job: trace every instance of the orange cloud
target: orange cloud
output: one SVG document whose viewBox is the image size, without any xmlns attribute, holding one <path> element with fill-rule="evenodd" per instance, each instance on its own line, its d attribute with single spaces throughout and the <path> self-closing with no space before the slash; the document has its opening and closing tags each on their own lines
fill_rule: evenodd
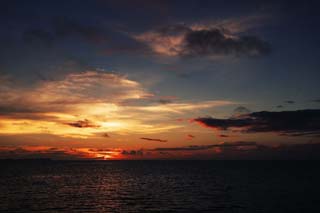
<svg viewBox="0 0 320 213">
<path fill-rule="evenodd" d="M 161 102 L 154 102 L 158 99 L 137 81 L 130 80 L 125 76 L 109 72 L 95 71 L 86 71 L 88 72 L 71 73 L 60 79 L 40 82 L 31 87 L 25 88 L 14 82 L 7 77 L 1 77 L 0 94 L 0 110 L 2 117 L 0 124 L 0 134 L 12 135 L 25 134 L 43 134 L 56 135 L 64 137 L 79 138 L 90 138 L 103 137 L 102 132 L 128 134 L 132 133 L 141 134 L 151 134 L 169 131 L 183 127 L 183 123 L 178 125 L 175 121 L 177 115 L 185 117 L 188 113 L 216 107 L 234 104 L 234 102 L 222 100 L 199 101 L 195 102 L 178 100 L 172 96 L 159 96 L 160 101 L 164 98 L 170 100 L 175 100 L 175 102 L 166 101 L 166 105 Z M 136 101 L 133 105 L 131 101 Z"/>
</svg>

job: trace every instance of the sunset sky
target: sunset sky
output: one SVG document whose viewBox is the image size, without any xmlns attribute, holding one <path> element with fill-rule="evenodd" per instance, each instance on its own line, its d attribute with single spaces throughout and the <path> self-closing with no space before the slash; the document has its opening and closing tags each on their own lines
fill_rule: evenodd
<svg viewBox="0 0 320 213">
<path fill-rule="evenodd" d="M 319 155 L 320 147 L 320 48 L 320 30 L 319 3 L 315 1 L 217 1 L 132 0 L 52 1 L 27 1 L 3 0 L 0 4 L 0 118 L 0 158 L 103 159 L 280 159 L 313 157 Z"/>
</svg>

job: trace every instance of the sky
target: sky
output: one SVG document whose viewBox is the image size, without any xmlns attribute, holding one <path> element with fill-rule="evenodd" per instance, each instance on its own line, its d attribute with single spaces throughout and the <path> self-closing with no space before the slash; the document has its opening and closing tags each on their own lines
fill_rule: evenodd
<svg viewBox="0 0 320 213">
<path fill-rule="evenodd" d="M 0 158 L 48 158 L 60 160 L 96 159 L 100 160 L 141 159 L 308 159 L 319 158 L 320 144 L 320 63 L 319 59 L 320 35 L 318 9 L 320 5 L 317 1 L 218 1 L 192 0 L 188 1 L 170 0 L 93 0 L 89 1 L 63 0 L 30 1 L 4 0 L 0 4 L 0 102 Z"/>
</svg>

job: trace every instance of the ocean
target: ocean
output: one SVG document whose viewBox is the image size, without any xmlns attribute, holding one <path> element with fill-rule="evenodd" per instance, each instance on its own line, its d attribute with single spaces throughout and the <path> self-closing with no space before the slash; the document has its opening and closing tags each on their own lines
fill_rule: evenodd
<svg viewBox="0 0 320 213">
<path fill-rule="evenodd" d="M 318 161 L 61 161 L 39 160 L 0 161 L 0 212 L 7 212 L 159 212 L 270 212 L 275 213 L 280 212 L 320 212 L 320 175 Z"/>
</svg>

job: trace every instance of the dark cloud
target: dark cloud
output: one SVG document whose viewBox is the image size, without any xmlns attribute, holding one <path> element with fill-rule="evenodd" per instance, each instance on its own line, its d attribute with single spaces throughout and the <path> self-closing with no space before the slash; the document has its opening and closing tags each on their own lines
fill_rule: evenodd
<svg viewBox="0 0 320 213">
<path fill-rule="evenodd" d="M 233 110 L 232 118 L 233 117 L 237 117 L 242 115 L 249 114 L 251 112 L 248 108 L 241 106 L 238 107 Z"/>
<path fill-rule="evenodd" d="M 143 151 L 141 150 L 124 150 L 120 153 L 123 155 L 127 155 L 138 156 L 142 156 L 143 155 Z"/>
<path fill-rule="evenodd" d="M 269 43 L 256 36 L 250 35 L 244 36 L 227 34 L 228 30 L 215 27 L 208 27 L 200 29 L 190 26 L 179 24 L 177 25 L 171 25 L 159 28 L 145 33 L 137 37 L 137 39 L 148 44 L 154 51 L 160 54 L 164 54 L 170 56 L 195 57 L 196 56 L 223 56 L 227 55 L 242 56 L 244 55 L 249 56 L 257 56 L 269 54 L 272 48 Z"/>
<path fill-rule="evenodd" d="M 109 138 L 110 138 L 110 135 L 108 133 L 104 133 L 103 132 L 102 137 Z"/>
<path fill-rule="evenodd" d="M 16 119 L 20 119 L 37 120 L 43 120 L 47 119 L 48 120 L 52 120 L 56 119 L 56 117 L 52 115 L 50 115 L 43 113 L 43 110 L 37 109 L 33 108 L 35 107 L 23 106 L 7 106 L 3 105 L 5 106 L 0 106 L 0 115 L 4 117 Z"/>
<path fill-rule="evenodd" d="M 256 142 L 238 141 L 239 142 L 226 143 L 207 145 L 193 145 L 182 147 L 168 147 L 156 148 L 150 151 L 192 151 L 207 150 L 219 147 L 221 148 L 232 147 L 252 146 L 257 146 L 257 144 Z"/>
<path fill-rule="evenodd" d="M 178 99 L 177 97 L 173 96 L 162 96 L 158 99 L 156 99 L 156 102 L 162 104 L 168 104 L 172 103 Z"/>
<path fill-rule="evenodd" d="M 95 124 L 92 122 L 86 119 L 82 120 L 80 120 L 75 122 L 65 123 L 68 125 L 79 128 L 96 128 L 100 127 L 99 125 Z"/>
<path fill-rule="evenodd" d="M 225 149 L 220 153 L 215 153 L 215 156 L 212 158 L 221 159 L 251 159 L 258 160 L 256 159 L 267 160 L 298 160 L 307 159 L 309 160 L 320 159 L 319 153 L 320 151 L 320 143 L 305 143 L 303 144 L 291 144 L 275 146 L 271 146 L 259 145 L 255 147 L 257 148 L 251 149 Z"/>
<path fill-rule="evenodd" d="M 157 101 L 161 104 L 169 104 L 173 102 L 173 100 L 171 99 L 160 99 Z"/>
<path fill-rule="evenodd" d="M 36 150 L 29 150 L 22 147 L 18 147 L 14 149 L 6 147 L 0 147 L 0 159 L 46 159 L 67 160 L 79 160 L 83 159 L 87 157 L 86 153 L 85 153 L 71 149 L 63 150 L 65 149 L 53 148 L 55 147 L 51 148 L 40 150 L 42 149 Z"/>
<path fill-rule="evenodd" d="M 146 156 L 152 156 L 152 153 L 157 153 L 164 157 L 172 158 L 181 156 L 181 152 L 187 152 L 191 154 L 186 157 L 191 159 L 195 157 L 199 159 L 203 158 L 216 159 L 252 159 L 275 160 L 284 160 L 293 159 L 297 160 L 302 159 L 320 159 L 320 143 L 312 143 L 312 142 L 301 144 L 286 144 L 275 146 L 268 146 L 259 144 L 252 142 L 238 141 L 240 142 L 227 143 L 208 145 L 195 145 L 183 147 L 176 147 L 158 148 L 147 150 Z M 55 148 L 56 147 L 49 148 L 35 147 L 35 149 L 29 149 L 21 147 L 0 147 L 0 159 L 43 159 L 68 160 L 94 159 L 99 160 L 104 158 L 96 157 L 97 154 L 106 155 L 110 155 L 115 150 L 111 149 L 88 149 L 89 153 L 79 150 L 71 148 L 67 149 Z M 145 155 L 144 150 L 140 149 L 138 150 L 122 150 L 119 154 L 130 157 L 141 157 Z M 209 155 L 204 153 L 204 151 L 209 150 Z"/>
<path fill-rule="evenodd" d="M 289 100 L 287 101 L 285 101 L 285 103 L 290 104 L 294 104 L 295 102 L 296 101 Z"/>
<path fill-rule="evenodd" d="M 249 159 L 256 160 L 280 160 L 297 159 L 295 160 L 304 159 L 320 159 L 319 153 L 320 151 L 320 143 L 289 144 L 283 145 L 273 146 L 269 146 L 258 144 L 254 142 L 235 142 L 233 143 L 227 143 L 211 145 L 198 145 L 183 147 L 178 147 L 158 148 L 149 151 L 156 151 L 162 155 L 168 155 L 168 157 L 175 156 L 179 156 L 177 152 L 186 152 L 191 153 L 188 158 L 198 157 L 202 157 L 212 159 L 224 159 L 228 160 L 232 159 L 245 160 Z M 210 156 L 204 155 L 203 152 L 197 152 L 200 151 L 204 151 L 209 150 L 213 152 Z M 201 153 L 203 154 L 196 154 Z"/>
<path fill-rule="evenodd" d="M 190 134 L 189 135 L 188 133 L 187 138 L 192 139 L 196 138 L 195 137 L 194 135 Z"/>
<path fill-rule="evenodd" d="M 5 106 L 0 106 L 0 114 L 5 115 L 3 114 L 7 115 L 17 113 L 34 113 L 41 112 L 34 109 L 29 108 L 20 106 L 7 106 L 3 105 Z"/>
<path fill-rule="evenodd" d="M 167 140 L 159 139 L 151 138 L 143 137 L 139 139 L 151 141 L 162 142 L 167 142 Z"/>
<path fill-rule="evenodd" d="M 222 138 L 230 137 L 228 135 L 220 134 L 219 137 L 224 137 Z"/>
<path fill-rule="evenodd" d="M 208 127 L 217 128 L 222 130 L 226 130 L 231 127 L 246 127 L 251 125 L 253 121 L 251 118 L 238 118 L 222 119 L 218 119 L 210 117 L 200 117 L 202 118 L 197 118 L 193 120 L 203 125 Z"/>
<path fill-rule="evenodd" d="M 228 37 L 219 29 L 211 29 L 207 30 L 193 30 L 187 33 L 185 37 L 185 46 L 183 54 L 189 56 L 215 55 L 234 55 L 239 56 L 244 55 L 251 56 L 264 55 L 269 53 L 271 49 L 270 44 L 266 42 L 255 36 L 241 36 L 237 38 Z"/>
<path fill-rule="evenodd" d="M 248 114 L 244 117 L 239 118 L 219 119 L 208 117 L 193 119 L 197 122 L 204 126 L 209 127 L 225 130 L 231 128 L 243 128 L 244 132 L 258 133 L 259 132 L 277 132 L 281 134 L 285 133 L 287 135 L 307 135 L 320 134 L 320 110 L 316 109 L 314 110 L 310 110 L 306 110 L 288 111 L 275 112 L 263 111 L 259 112 L 255 112 Z"/>
<path fill-rule="evenodd" d="M 285 106 L 281 105 L 278 105 L 275 107 L 279 108 L 283 108 Z"/>
<path fill-rule="evenodd" d="M 320 99 L 316 99 L 314 100 L 311 101 L 315 103 L 320 103 Z"/>
</svg>

